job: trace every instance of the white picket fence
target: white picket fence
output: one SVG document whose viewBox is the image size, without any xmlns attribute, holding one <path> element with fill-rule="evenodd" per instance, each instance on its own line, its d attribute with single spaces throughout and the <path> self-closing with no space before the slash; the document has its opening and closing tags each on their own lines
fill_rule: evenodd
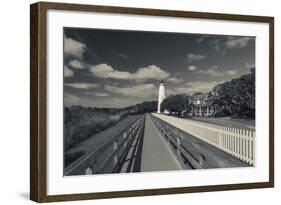
<svg viewBox="0 0 281 205">
<path fill-rule="evenodd" d="M 181 119 L 169 116 L 162 115 L 156 114 L 152 114 L 156 117 L 160 117 L 159 118 L 198 138 L 237 158 L 251 165 L 255 166 L 255 131 L 246 129 L 235 128 L 226 126 L 221 126 L 208 123 L 200 122 L 192 120 L 185 119 Z"/>
</svg>

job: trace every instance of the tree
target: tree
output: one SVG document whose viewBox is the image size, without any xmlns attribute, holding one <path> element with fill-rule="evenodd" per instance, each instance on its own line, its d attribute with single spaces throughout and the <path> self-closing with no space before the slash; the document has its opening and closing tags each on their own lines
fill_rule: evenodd
<svg viewBox="0 0 281 205">
<path fill-rule="evenodd" d="M 178 117 L 179 116 L 184 112 L 188 112 L 187 113 L 191 111 L 191 103 L 190 96 L 182 94 L 180 95 L 172 95 L 165 98 L 161 104 L 161 110 L 167 110 L 171 113 L 175 113 Z"/>
<path fill-rule="evenodd" d="M 249 74 L 242 75 L 240 78 L 234 79 L 228 82 L 223 83 L 219 85 L 215 86 L 208 96 L 208 100 L 211 102 L 215 109 L 215 116 L 234 116 L 246 118 L 250 118 L 255 119 L 255 69 L 253 68 Z"/>
</svg>

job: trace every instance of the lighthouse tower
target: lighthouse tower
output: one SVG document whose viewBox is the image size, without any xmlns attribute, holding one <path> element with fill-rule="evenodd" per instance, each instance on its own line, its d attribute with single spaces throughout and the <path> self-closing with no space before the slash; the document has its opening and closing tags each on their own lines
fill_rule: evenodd
<svg viewBox="0 0 281 205">
<path fill-rule="evenodd" d="M 165 98 L 165 90 L 164 83 L 162 80 L 159 87 L 158 105 L 157 112 L 158 113 L 162 112 L 161 111 L 161 104 L 162 102 Z"/>
</svg>

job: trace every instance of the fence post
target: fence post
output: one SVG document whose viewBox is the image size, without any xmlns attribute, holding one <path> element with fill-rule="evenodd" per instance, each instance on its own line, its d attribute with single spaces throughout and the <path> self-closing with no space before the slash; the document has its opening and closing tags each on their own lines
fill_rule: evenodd
<svg viewBox="0 0 281 205">
<path fill-rule="evenodd" d="M 245 141 L 246 143 L 245 134 L 246 133 L 245 130 L 242 130 L 243 135 L 242 133 L 243 145 L 243 160 L 245 161 L 246 157 L 246 153 L 245 150 L 246 152 L 245 146 L 246 148 L 245 144 L 246 145 Z"/>
<path fill-rule="evenodd" d="M 246 130 L 246 162 L 249 162 L 249 132 L 250 131 Z"/>
<path fill-rule="evenodd" d="M 230 136 L 231 140 L 231 152 L 234 157 L 235 154 L 235 150 L 234 152 L 235 148 L 235 140 L 234 136 L 235 138 L 234 133 L 234 128 L 231 128 Z"/>
<path fill-rule="evenodd" d="M 237 158 L 238 156 L 237 152 L 238 153 L 237 145 L 238 139 L 237 128 L 234 128 L 234 153 Z"/>
<path fill-rule="evenodd" d="M 228 131 L 229 145 L 230 154 L 232 155 L 233 151 L 232 153 L 232 128 L 230 127 L 229 126 Z"/>
<path fill-rule="evenodd" d="M 225 128 L 226 127 L 222 126 L 222 142 L 223 146 L 222 147 L 224 151 L 226 151 L 225 140 Z"/>
<path fill-rule="evenodd" d="M 249 158 L 250 160 L 250 164 L 253 164 L 253 133 L 254 132 L 250 131 L 250 135 L 249 142 L 250 143 L 249 146 L 249 150 L 250 154 Z"/>
<path fill-rule="evenodd" d="M 255 137 L 255 132 L 253 132 L 253 136 L 252 140 L 253 144 L 252 149 L 253 149 L 252 153 L 253 151 L 253 165 L 254 167 L 256 163 L 255 159 L 256 161 L 256 157 L 255 154 L 256 156 L 255 150 L 256 144 L 255 140 L 256 142 Z"/>
<path fill-rule="evenodd" d="M 219 146 L 218 144 L 219 148 L 223 148 L 222 143 L 222 126 L 219 126 L 219 130 L 218 128 L 219 132 Z"/>
<path fill-rule="evenodd" d="M 239 147 L 240 150 L 240 157 L 242 161 L 243 159 L 243 134 L 242 129 L 239 129 L 239 133 L 240 137 L 239 136 L 240 140 L 240 146 L 239 144 L 240 148 Z"/>
<path fill-rule="evenodd" d="M 226 133 L 227 129 L 224 125 L 223 130 L 224 130 L 223 134 L 224 144 L 225 151 L 227 152 L 227 131 Z"/>
<path fill-rule="evenodd" d="M 231 127 L 228 127 L 228 134 L 229 148 L 229 153 L 232 154 L 232 147 L 231 134 Z"/>
</svg>

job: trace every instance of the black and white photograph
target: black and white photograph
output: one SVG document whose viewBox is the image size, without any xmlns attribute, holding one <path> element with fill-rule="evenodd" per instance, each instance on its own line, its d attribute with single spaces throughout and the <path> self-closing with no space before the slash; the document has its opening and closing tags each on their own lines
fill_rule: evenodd
<svg viewBox="0 0 281 205">
<path fill-rule="evenodd" d="M 172 171 L 203 169 L 212 169 L 229 168 L 242 169 L 246 167 L 256 167 L 255 126 L 256 107 L 255 62 L 256 40 L 254 36 L 241 36 L 188 33 L 161 32 L 65 27 L 63 31 L 63 61 L 64 83 L 63 87 L 64 125 L 64 146 L 63 150 L 64 164 L 64 176 L 83 175 Z"/>
</svg>

